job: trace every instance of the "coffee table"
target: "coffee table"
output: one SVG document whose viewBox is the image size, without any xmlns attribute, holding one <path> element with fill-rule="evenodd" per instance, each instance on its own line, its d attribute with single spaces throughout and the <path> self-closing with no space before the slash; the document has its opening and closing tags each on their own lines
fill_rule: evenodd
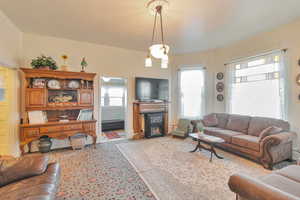
<svg viewBox="0 0 300 200">
<path fill-rule="evenodd" d="M 197 141 L 198 141 L 198 143 L 194 150 L 190 151 L 191 152 L 196 152 L 198 148 L 200 152 L 202 148 L 210 152 L 211 153 L 210 158 L 210 162 L 212 162 L 213 153 L 218 159 L 223 159 L 223 157 L 219 156 L 216 152 L 214 146 L 215 148 L 215 144 L 222 143 L 226 141 L 218 137 L 207 135 L 203 133 L 192 133 L 188 135 Z M 202 145 L 201 143 L 203 143 L 209 146 L 210 148 L 207 147 Z"/>
</svg>

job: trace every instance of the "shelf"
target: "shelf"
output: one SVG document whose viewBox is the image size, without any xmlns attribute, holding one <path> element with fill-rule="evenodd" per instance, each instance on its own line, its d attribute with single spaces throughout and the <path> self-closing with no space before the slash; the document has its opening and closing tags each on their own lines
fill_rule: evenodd
<svg viewBox="0 0 300 200">
<path fill-rule="evenodd" d="M 72 110 L 87 109 L 92 109 L 95 107 L 91 106 L 60 106 L 62 107 L 57 106 L 55 107 L 38 107 L 30 108 L 26 108 L 26 111 L 35 111 L 40 110 L 44 111 L 49 110 Z"/>
<path fill-rule="evenodd" d="M 58 122 L 60 121 L 54 122 L 49 122 L 41 124 L 22 124 L 19 126 L 23 128 L 30 127 L 46 126 L 49 125 L 64 125 L 71 124 L 86 123 L 96 122 L 96 120 L 88 120 L 84 121 L 78 120 L 71 120 L 73 121 L 65 122 Z"/>
</svg>

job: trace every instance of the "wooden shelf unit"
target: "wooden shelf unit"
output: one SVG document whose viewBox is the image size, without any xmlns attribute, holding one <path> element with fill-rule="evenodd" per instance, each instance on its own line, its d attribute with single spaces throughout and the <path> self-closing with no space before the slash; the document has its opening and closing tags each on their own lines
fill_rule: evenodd
<svg viewBox="0 0 300 200">
<path fill-rule="evenodd" d="M 153 102 L 134 102 L 133 105 L 133 124 L 134 134 L 133 139 L 141 139 L 145 137 L 144 128 L 144 114 L 149 113 L 159 112 L 163 112 L 164 122 L 164 127 L 165 135 L 169 134 L 168 133 L 168 102 L 157 103 Z"/>
<path fill-rule="evenodd" d="M 23 124 L 20 125 L 20 147 L 22 154 L 25 153 L 24 148 L 27 145 L 31 146 L 31 142 L 38 139 L 42 136 L 48 136 L 57 139 L 64 139 L 78 133 L 85 133 L 93 138 L 93 143 L 96 144 L 97 137 L 96 132 L 96 120 L 84 121 L 77 121 L 77 115 L 81 109 L 87 109 L 94 110 L 94 81 L 95 73 L 74 72 L 51 70 L 43 70 L 37 69 L 21 68 L 22 76 L 22 99 L 24 99 L 22 103 L 22 118 Z M 46 111 L 48 119 L 48 123 L 38 124 L 29 124 L 28 113 L 30 111 L 38 111 Z M 68 102 L 49 102 L 53 97 L 61 95 L 69 91 L 69 94 L 73 98 Z M 47 88 L 47 82 L 53 79 L 60 81 L 60 89 Z M 45 85 L 41 88 L 34 88 L 33 81 L 35 79 L 45 79 Z M 80 87 L 75 89 L 73 88 L 68 88 L 68 82 L 73 80 L 78 81 Z M 67 114 L 69 121 L 67 122 L 59 122 L 58 116 L 62 113 Z"/>
</svg>

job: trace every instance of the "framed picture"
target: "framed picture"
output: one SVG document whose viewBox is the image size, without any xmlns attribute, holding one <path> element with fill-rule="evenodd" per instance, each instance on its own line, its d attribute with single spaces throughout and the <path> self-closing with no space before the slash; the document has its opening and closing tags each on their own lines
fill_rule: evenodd
<svg viewBox="0 0 300 200">
<path fill-rule="evenodd" d="M 224 74 L 222 72 L 218 72 L 216 76 L 216 77 L 218 80 L 222 80 L 224 78 Z"/>
</svg>

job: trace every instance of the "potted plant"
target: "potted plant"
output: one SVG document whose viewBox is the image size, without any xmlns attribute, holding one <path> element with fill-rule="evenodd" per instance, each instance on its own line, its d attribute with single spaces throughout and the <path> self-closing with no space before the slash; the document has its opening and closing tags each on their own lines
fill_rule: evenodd
<svg viewBox="0 0 300 200">
<path fill-rule="evenodd" d="M 55 61 L 50 57 L 49 57 L 42 55 L 36 58 L 37 59 L 32 59 L 31 66 L 32 64 L 33 69 L 45 69 L 50 70 L 48 69 L 54 70 L 58 69 L 58 68 Z"/>
</svg>

